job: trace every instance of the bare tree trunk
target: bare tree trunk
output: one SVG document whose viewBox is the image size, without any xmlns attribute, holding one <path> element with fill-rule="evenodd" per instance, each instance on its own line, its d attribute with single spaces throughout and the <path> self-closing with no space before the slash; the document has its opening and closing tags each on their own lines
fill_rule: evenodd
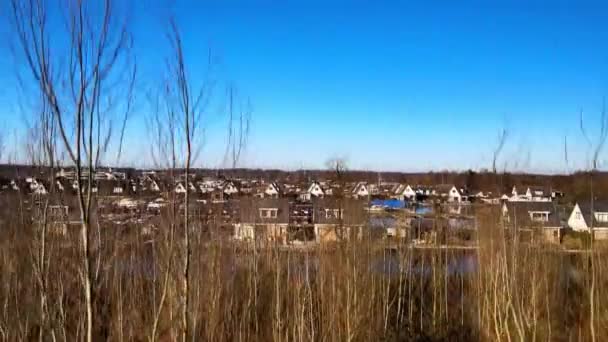
<svg viewBox="0 0 608 342">
<path fill-rule="evenodd" d="M 100 11 L 93 10 L 91 3 L 82 1 L 70 2 L 57 13 L 67 24 L 50 35 L 49 14 L 55 14 L 55 10 L 49 10 L 49 2 L 41 0 L 20 1 L 11 0 L 11 17 L 16 38 L 28 71 L 27 80 L 35 84 L 43 95 L 43 100 L 54 116 L 63 146 L 76 169 L 78 201 L 80 211 L 82 267 L 80 275 L 83 289 L 86 315 L 85 326 L 85 339 L 92 342 L 94 333 L 93 286 L 94 278 L 91 267 L 93 260 L 91 241 L 92 188 L 94 168 L 100 160 L 101 154 L 107 150 L 111 134 L 111 118 L 103 119 L 112 112 L 109 108 L 100 109 L 100 103 L 120 103 L 122 89 L 118 86 L 107 87 L 108 83 L 117 81 L 129 64 L 128 52 L 131 44 L 131 38 L 127 31 L 127 20 L 123 23 L 117 23 L 112 0 L 104 0 Z M 88 168 L 88 183 L 85 188 L 82 183 L 83 167 Z M 66 40 L 57 42 L 51 39 Z"/>
</svg>

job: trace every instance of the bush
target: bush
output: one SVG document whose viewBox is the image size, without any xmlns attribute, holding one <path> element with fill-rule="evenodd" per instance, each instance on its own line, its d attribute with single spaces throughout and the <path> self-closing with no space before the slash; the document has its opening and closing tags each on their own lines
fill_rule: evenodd
<svg viewBox="0 0 608 342">
<path fill-rule="evenodd" d="M 584 232 L 578 232 L 570 230 L 565 233 L 562 244 L 565 248 L 570 249 L 585 249 L 590 247 L 591 243 L 591 234 Z"/>
</svg>

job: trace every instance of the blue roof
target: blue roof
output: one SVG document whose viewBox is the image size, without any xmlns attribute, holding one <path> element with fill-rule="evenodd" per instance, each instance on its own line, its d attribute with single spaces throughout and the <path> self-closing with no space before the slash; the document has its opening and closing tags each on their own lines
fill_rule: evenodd
<svg viewBox="0 0 608 342">
<path fill-rule="evenodd" d="M 401 209 L 405 208 L 406 204 L 406 202 L 401 200 L 394 199 L 380 200 L 382 199 L 371 200 L 371 205 L 374 206 L 379 206 L 392 209 Z"/>
</svg>

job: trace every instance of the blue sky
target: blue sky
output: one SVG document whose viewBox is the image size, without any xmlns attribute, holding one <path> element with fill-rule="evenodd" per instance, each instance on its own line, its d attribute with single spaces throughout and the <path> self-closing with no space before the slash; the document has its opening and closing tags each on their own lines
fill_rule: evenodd
<svg viewBox="0 0 608 342">
<path fill-rule="evenodd" d="M 422 2 L 418 5 L 384 1 L 182 1 L 172 6 L 183 35 L 187 59 L 193 78 L 204 75 L 203 62 L 209 48 L 222 59 L 215 76 L 223 82 L 236 82 L 241 93 L 250 97 L 254 107 L 252 130 L 243 166 L 290 168 L 323 168 L 326 160 L 333 156 L 344 156 L 352 169 L 413 171 L 449 169 L 453 170 L 490 168 L 493 145 L 502 126 L 507 128 L 510 136 L 499 164 L 509 169 L 542 172 L 563 172 L 566 168 L 563 155 L 564 135 L 569 138 L 570 169 L 585 167 L 586 149 L 578 129 L 578 113 L 582 108 L 591 127 L 597 124 L 604 96 L 608 95 L 608 4 L 565 1 Z M 168 9 L 157 1 L 148 0 L 137 5 L 133 22 L 142 86 L 152 84 L 165 55 L 164 24 Z M 225 141 L 225 120 L 218 112 L 209 115 L 201 164 L 212 167 L 221 165 Z M 134 164 L 145 164 L 145 134 L 142 123 L 146 108 L 142 106 L 129 125 L 129 143 Z"/>
</svg>

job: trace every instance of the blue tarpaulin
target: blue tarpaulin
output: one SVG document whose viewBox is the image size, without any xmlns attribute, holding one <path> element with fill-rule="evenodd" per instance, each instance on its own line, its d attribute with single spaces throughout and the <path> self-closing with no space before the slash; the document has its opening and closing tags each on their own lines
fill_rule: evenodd
<svg viewBox="0 0 608 342">
<path fill-rule="evenodd" d="M 393 199 L 389 199 L 383 200 L 381 199 L 371 200 L 371 205 L 374 206 L 378 206 L 386 208 L 395 209 L 402 209 L 406 207 L 406 202 L 401 200 Z"/>
</svg>

